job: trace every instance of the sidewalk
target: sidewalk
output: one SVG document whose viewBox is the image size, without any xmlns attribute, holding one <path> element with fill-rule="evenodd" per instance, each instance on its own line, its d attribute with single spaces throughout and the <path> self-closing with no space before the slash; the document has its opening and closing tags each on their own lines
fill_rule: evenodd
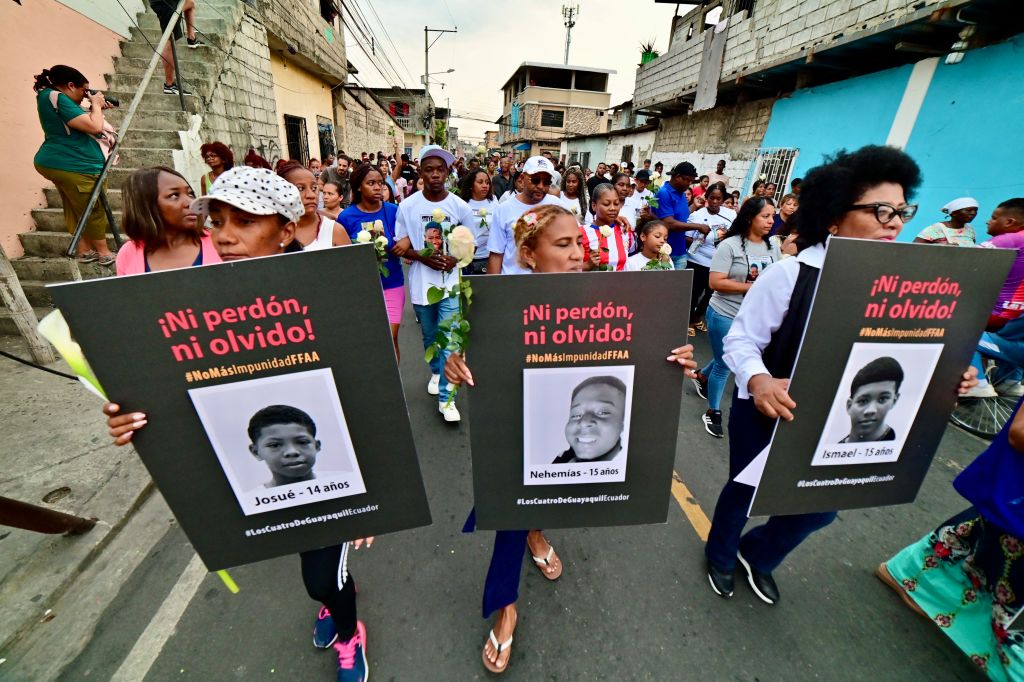
<svg viewBox="0 0 1024 682">
<path fill-rule="evenodd" d="M 6 441 L 0 455 L 0 495 L 80 516 L 99 518 L 96 527 L 81 536 L 46 535 L 0 525 L 0 659 L 11 658 L 0 664 L 0 679 L 15 661 L 12 650 L 20 640 L 39 636 L 44 629 L 57 634 L 69 627 L 56 604 L 63 595 L 79 589 L 76 580 L 105 547 L 110 544 L 132 514 L 152 492 L 152 481 L 131 447 L 115 448 L 106 432 L 100 401 L 77 383 L 0 357 L 0 430 Z M 0 337 L 0 349 L 23 358 L 29 355 L 18 337 Z M 68 373 L 63 361 L 51 367 Z"/>
</svg>

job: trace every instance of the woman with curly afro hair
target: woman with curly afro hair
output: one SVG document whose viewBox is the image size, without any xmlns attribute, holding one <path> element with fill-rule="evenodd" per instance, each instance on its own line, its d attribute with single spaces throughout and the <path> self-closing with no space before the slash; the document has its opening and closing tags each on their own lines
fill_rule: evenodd
<svg viewBox="0 0 1024 682">
<path fill-rule="evenodd" d="M 793 420 L 796 406 L 787 391 L 825 254 L 825 243 L 831 236 L 887 241 L 895 240 L 918 207 L 908 202 L 921 183 L 921 173 L 916 163 L 904 152 L 892 147 L 868 146 L 853 152 L 841 151 L 808 173 L 801 187 L 800 205 L 793 217 L 797 225 L 799 254 L 772 266 L 751 286 L 724 342 L 724 360 L 737 379 L 729 420 L 729 479 L 719 496 L 705 550 L 708 579 L 713 590 L 722 597 L 732 597 L 735 568 L 740 564 L 755 595 L 768 605 L 779 601 L 779 590 L 771 574 L 809 535 L 833 522 L 836 512 L 772 516 L 767 523 L 743 533 L 754 488 L 733 480 L 769 443 L 778 419 Z M 973 368 L 962 377 L 961 393 L 977 383 Z"/>
</svg>

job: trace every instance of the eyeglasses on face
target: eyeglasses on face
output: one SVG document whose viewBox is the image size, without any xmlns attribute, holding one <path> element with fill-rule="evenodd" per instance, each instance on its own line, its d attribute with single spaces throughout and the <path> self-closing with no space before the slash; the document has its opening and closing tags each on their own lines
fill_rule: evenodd
<svg viewBox="0 0 1024 682">
<path fill-rule="evenodd" d="M 886 224 L 892 221 L 895 217 L 899 216 L 904 223 L 909 221 L 915 216 L 919 206 L 915 204 L 908 204 L 901 207 L 897 207 L 887 203 L 881 202 L 865 204 L 854 204 L 849 206 L 849 209 L 871 209 L 879 223 Z"/>
</svg>

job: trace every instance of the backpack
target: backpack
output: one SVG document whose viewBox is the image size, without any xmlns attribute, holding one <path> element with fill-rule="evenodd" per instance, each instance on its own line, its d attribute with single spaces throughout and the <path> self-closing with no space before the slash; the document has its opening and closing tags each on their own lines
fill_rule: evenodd
<svg viewBox="0 0 1024 682">
<path fill-rule="evenodd" d="M 104 120 L 102 131 L 93 137 L 99 146 L 105 160 L 109 158 L 111 153 L 116 145 L 118 140 L 116 128 Z M 60 93 L 56 90 L 51 90 L 49 96 L 49 100 L 59 118 L 58 100 Z M 110 165 L 117 165 L 119 159 L 116 154 Z M 70 136 L 71 132 L 67 124 L 62 122 L 67 133 Z"/>
</svg>

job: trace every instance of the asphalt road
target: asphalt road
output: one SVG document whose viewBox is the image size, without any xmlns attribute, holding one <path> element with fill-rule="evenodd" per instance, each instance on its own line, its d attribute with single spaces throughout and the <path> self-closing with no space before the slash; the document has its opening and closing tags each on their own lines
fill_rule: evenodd
<svg viewBox="0 0 1024 682">
<path fill-rule="evenodd" d="M 877 564 L 965 506 L 949 485 L 954 475 L 983 448 L 982 442 L 950 427 L 915 505 L 841 513 L 838 522 L 806 541 L 775 574 L 783 597 L 777 607 L 764 606 L 739 579 L 735 596 L 726 602 L 710 590 L 702 566 L 702 539 L 674 498 L 665 525 L 553 531 L 548 535 L 566 565 L 562 579 L 550 584 L 531 565 L 523 568 L 518 626 L 507 679 L 530 680 L 620 679 L 781 680 L 979 680 L 966 658 L 932 625 L 914 615 L 871 573 Z M 381 537 L 370 551 L 360 550 L 349 565 L 359 584 L 359 615 L 367 625 L 370 679 L 417 680 L 469 680 L 489 677 L 479 658 L 489 625 L 480 617 L 480 595 L 494 533 L 462 534 L 460 529 L 472 502 L 470 456 L 466 426 L 445 425 L 425 389 L 429 371 L 422 362 L 418 327 L 409 314 L 402 330 L 402 374 L 434 521 L 433 526 Z M 204 576 L 196 589 L 182 589 L 194 552 L 177 526 L 167 531 L 108 608 L 89 645 L 66 670 L 62 680 L 111 679 L 144 631 L 156 660 L 126 678 L 160 682 L 174 680 L 333 680 L 337 665 L 333 651 L 314 650 L 310 641 L 317 608 L 302 589 L 298 557 L 287 557 L 231 570 L 242 592 L 232 595 L 213 574 Z M 727 442 L 706 436 L 699 418 L 705 407 L 687 383 L 675 467 L 697 506 L 709 517 L 727 470 Z M 705 334 L 696 339 L 699 360 L 709 357 Z"/>
</svg>

